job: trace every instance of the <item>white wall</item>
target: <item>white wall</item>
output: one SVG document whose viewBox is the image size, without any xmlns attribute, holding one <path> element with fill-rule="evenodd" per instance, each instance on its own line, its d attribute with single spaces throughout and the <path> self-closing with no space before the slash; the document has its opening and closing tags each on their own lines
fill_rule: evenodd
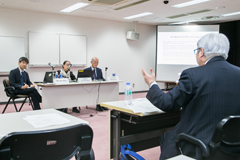
<svg viewBox="0 0 240 160">
<path fill-rule="evenodd" d="M 110 76 L 113 71 L 115 71 L 117 76 L 123 81 L 120 85 L 119 92 L 123 92 L 126 82 L 134 83 L 135 85 L 132 91 L 142 91 L 149 90 L 143 79 L 141 72 L 141 68 L 148 70 L 155 67 L 156 34 L 156 26 L 137 24 L 137 30 L 140 34 L 140 40 L 134 41 L 126 40 L 126 32 L 134 29 L 134 23 L 129 23 L 81 17 L 75 17 L 62 15 L 43 13 L 6 9 L 0 8 L 0 36 L 8 36 L 25 37 L 26 50 L 28 54 L 28 32 L 57 33 L 83 35 L 87 35 L 87 58 L 88 63 L 87 67 L 90 66 L 90 61 L 93 56 L 97 56 L 100 60 L 99 67 L 103 69 L 103 75 L 105 75 L 104 67 L 108 67 L 108 75 Z M 28 71 L 32 82 L 37 81 L 42 81 L 46 70 L 51 70 L 50 66 L 49 68 L 29 68 Z M 7 101 L 2 85 L 0 85 L 0 102 Z M 76 75 L 78 68 L 72 68 L 73 73 Z M 4 77 L 0 77 L 1 82 Z M 17 61 L 16 66 L 17 68 Z"/>
</svg>

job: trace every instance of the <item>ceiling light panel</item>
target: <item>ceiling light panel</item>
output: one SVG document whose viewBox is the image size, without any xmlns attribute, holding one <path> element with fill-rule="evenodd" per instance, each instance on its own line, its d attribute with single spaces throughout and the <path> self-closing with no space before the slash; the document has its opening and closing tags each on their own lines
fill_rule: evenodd
<svg viewBox="0 0 240 160">
<path fill-rule="evenodd" d="M 211 0 L 194 0 L 187 2 L 178 4 L 176 5 L 171 6 L 171 7 L 180 8 L 188 6 L 197 4 L 209 1 Z"/>
<path fill-rule="evenodd" d="M 124 19 L 132 19 L 145 16 L 153 14 L 154 13 L 149 12 L 146 12 L 139 14 L 127 17 L 124 17 Z"/>
<path fill-rule="evenodd" d="M 199 21 L 197 20 L 190 20 L 188 21 L 184 21 L 182 22 L 170 23 L 174 25 L 175 24 L 183 24 Z"/>
<path fill-rule="evenodd" d="M 59 12 L 64 12 L 68 13 L 83 7 L 89 5 L 88 3 L 84 3 L 81 2 L 77 3 L 62 10 Z"/>
<path fill-rule="evenodd" d="M 220 16 L 226 17 L 227 16 L 231 16 L 240 14 L 240 12 L 233 12 L 235 13 L 224 14 Z"/>
</svg>

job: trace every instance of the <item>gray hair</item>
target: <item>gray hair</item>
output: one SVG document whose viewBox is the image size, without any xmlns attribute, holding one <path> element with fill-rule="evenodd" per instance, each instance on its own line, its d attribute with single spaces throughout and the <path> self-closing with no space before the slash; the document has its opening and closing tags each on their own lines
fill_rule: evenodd
<svg viewBox="0 0 240 160">
<path fill-rule="evenodd" d="M 211 33 L 204 35 L 197 43 L 197 47 L 199 48 L 203 48 L 205 57 L 209 59 L 209 58 L 217 56 L 221 56 L 227 59 L 230 46 L 229 40 L 228 39 L 224 34 L 218 33 Z"/>
</svg>

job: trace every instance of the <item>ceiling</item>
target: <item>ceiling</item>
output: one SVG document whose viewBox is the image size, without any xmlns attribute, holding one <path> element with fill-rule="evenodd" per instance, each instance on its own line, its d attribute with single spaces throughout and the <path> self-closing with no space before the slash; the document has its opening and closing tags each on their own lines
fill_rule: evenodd
<svg viewBox="0 0 240 160">
<path fill-rule="evenodd" d="M 169 0 L 169 4 L 164 4 L 162 0 L 0 0 L 0 8 L 6 8 L 39 12 L 51 13 L 63 15 L 75 16 L 88 17 L 111 20 L 129 22 L 137 21 L 137 22 L 142 24 L 157 25 L 167 25 L 171 23 L 193 20 L 197 20 L 196 24 L 212 24 L 222 22 L 232 21 L 236 20 L 240 20 L 240 15 L 225 17 L 220 16 L 223 14 L 231 13 L 240 11 L 240 0 L 213 0 L 203 3 L 181 8 L 175 8 L 170 6 L 188 1 L 190 0 Z M 70 13 L 63 13 L 59 11 L 78 2 L 86 2 L 91 4 L 89 5 L 74 11 Z M 147 16 L 128 20 L 122 19 L 125 17 L 141 13 L 144 12 L 151 12 L 154 14 Z M 204 16 L 207 19 L 203 20 Z M 214 17 L 218 17 L 215 20 Z"/>
</svg>

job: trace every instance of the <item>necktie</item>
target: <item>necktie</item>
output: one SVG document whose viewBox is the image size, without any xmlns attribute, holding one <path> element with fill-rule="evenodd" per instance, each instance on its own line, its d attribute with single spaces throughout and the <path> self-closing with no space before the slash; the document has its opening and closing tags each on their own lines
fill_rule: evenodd
<svg viewBox="0 0 240 160">
<path fill-rule="evenodd" d="M 24 78 L 24 72 L 20 72 L 23 74 L 21 74 L 22 82 L 22 86 L 24 86 L 25 79 Z"/>
<path fill-rule="evenodd" d="M 95 71 L 95 68 L 94 71 L 93 75 L 94 79 L 98 79 L 97 78 Z"/>
</svg>

